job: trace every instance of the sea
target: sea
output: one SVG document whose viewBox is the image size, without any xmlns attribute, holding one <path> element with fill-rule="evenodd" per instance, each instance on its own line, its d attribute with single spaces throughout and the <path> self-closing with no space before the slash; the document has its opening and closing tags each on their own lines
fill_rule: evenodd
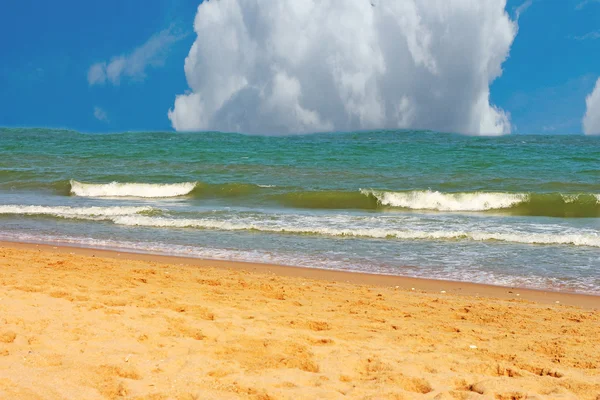
<svg viewBox="0 0 600 400">
<path fill-rule="evenodd" d="M 470 282 L 600 295 L 600 137 L 521 135 L 478 137 L 426 131 L 371 131 L 285 136 L 253 136 L 230 133 L 129 132 L 110 134 L 90 134 L 54 129 L 0 128 L 0 240 L 75 246 L 213 259 L 260 262 L 317 268 Z"/>
</svg>

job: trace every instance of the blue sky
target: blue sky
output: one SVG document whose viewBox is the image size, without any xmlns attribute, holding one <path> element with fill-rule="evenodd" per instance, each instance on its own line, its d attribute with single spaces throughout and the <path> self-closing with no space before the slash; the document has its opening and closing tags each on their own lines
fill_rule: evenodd
<svg viewBox="0 0 600 400">
<path fill-rule="evenodd" d="M 597 79 L 600 75 L 600 1 L 564 0 L 536 0 L 519 18 L 519 31 L 511 49 L 509 58 L 503 65 L 503 75 L 491 85 L 492 102 L 511 113 L 511 119 L 517 133 L 581 133 L 581 119 L 585 111 L 585 98 L 592 90 Z M 513 12 L 523 1 L 508 1 L 507 9 Z"/>
<path fill-rule="evenodd" d="M 193 41 L 193 23 L 198 1 L 128 0 L 106 0 L 99 2 L 72 0 L 59 0 L 50 2 L 34 0 L 8 0 L 3 3 L 0 24 L 2 62 L 0 68 L 0 126 L 41 126 L 62 127 L 86 131 L 171 130 L 170 122 L 167 117 L 167 110 L 171 107 L 176 93 L 184 91 L 187 87 L 183 67 L 183 62 Z M 164 66 L 160 68 L 147 68 L 144 81 L 124 81 L 117 85 L 103 85 L 89 86 L 87 78 L 88 70 L 92 64 L 126 53 L 143 44 L 154 34 L 174 24 L 189 35 L 170 46 Z M 109 121 L 100 121 L 94 117 L 94 107 L 102 107 Z"/>
<path fill-rule="evenodd" d="M 140 130 L 172 130 L 167 114 L 178 94 L 185 93 L 188 88 L 183 68 L 184 60 L 196 38 L 192 28 L 199 0 L 106 0 L 99 2 L 64 0 L 45 2 L 34 0 L 5 0 L 0 15 L 0 55 L 0 126 L 43 126 L 68 128 L 89 132 Z M 585 111 L 585 100 L 600 75 L 600 0 L 535 0 L 519 14 L 519 31 L 510 50 L 509 58 L 503 65 L 503 75 L 491 85 L 491 102 L 509 113 L 514 133 L 582 133 L 581 120 Z M 108 63 L 115 57 L 131 55 L 152 38 L 162 47 L 160 52 L 147 58 L 141 55 L 141 64 L 147 61 L 151 64 L 121 76 L 114 83 L 105 75 L 103 83 L 90 84 L 89 70 L 93 64 Z M 524 0 L 508 0 L 507 9 L 513 18 Z"/>
</svg>

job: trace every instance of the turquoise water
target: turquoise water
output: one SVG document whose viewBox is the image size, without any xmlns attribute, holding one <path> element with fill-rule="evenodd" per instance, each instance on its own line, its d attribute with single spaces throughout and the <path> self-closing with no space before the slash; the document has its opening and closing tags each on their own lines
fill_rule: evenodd
<svg viewBox="0 0 600 400">
<path fill-rule="evenodd" d="M 600 137 L 568 136 L 508 136 L 496 138 L 471 137 L 431 132 L 364 132 L 275 137 L 214 133 L 131 133 L 95 135 L 59 130 L 0 128 L 0 239 L 57 243 L 223 259 L 241 260 L 478 282 L 600 294 Z"/>
</svg>

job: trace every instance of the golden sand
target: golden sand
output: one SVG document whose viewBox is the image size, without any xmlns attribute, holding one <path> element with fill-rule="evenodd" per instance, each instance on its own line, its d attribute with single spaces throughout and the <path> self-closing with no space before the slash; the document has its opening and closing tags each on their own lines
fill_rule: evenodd
<svg viewBox="0 0 600 400">
<path fill-rule="evenodd" d="M 600 399 L 600 298 L 538 293 L 542 301 L 532 302 L 516 296 L 515 290 L 501 289 L 504 298 L 485 297 L 487 287 L 463 285 L 464 291 L 481 290 L 481 296 L 454 294 L 458 289 L 449 283 L 406 280 L 417 287 L 380 286 L 247 271 L 249 265 L 216 263 L 220 268 L 201 267 L 149 256 L 144 257 L 88 250 L 86 254 L 67 250 L 4 245 L 0 249 L 0 399 L 102 399 L 106 398 L 205 399 Z M 367 275 L 353 274 L 354 280 L 369 280 Z M 454 289 L 432 292 L 433 285 Z M 394 278 L 382 278 L 381 282 L 398 283 Z M 530 297 L 532 291 L 519 291 Z M 584 307 L 563 305 L 570 302 Z"/>
</svg>

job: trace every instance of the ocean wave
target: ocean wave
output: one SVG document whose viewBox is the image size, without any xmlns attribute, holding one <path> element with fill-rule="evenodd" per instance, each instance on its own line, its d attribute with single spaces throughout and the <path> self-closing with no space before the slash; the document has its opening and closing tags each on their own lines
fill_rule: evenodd
<svg viewBox="0 0 600 400">
<path fill-rule="evenodd" d="M 429 190 L 419 191 L 397 192 L 381 191 L 361 189 L 360 192 L 366 196 L 373 196 L 381 206 L 418 210 L 442 211 L 449 212 L 468 212 L 501 211 L 515 215 L 534 216 L 569 217 L 600 217 L 600 194 L 526 193 L 478 192 L 447 193 Z"/>
<path fill-rule="evenodd" d="M 377 228 L 351 228 L 303 226 L 286 223 L 276 223 L 272 221 L 268 223 L 241 221 L 205 219 L 180 219 L 139 215 L 125 215 L 111 218 L 114 223 L 121 225 L 151 227 L 212 229 L 230 231 L 253 231 L 277 233 L 316 235 L 336 237 L 357 237 L 379 239 L 432 240 L 460 240 L 483 241 L 496 241 L 516 243 L 546 245 L 567 245 L 600 247 L 600 236 L 594 233 L 582 234 L 575 233 L 567 234 L 541 233 L 537 232 L 526 233 L 520 232 L 509 233 L 499 232 L 467 231 L 457 230 L 449 231 L 439 230 L 435 231 L 413 230 L 404 230 Z"/>
<path fill-rule="evenodd" d="M 129 197 L 152 198 L 164 198 L 184 196 L 190 193 L 196 186 L 197 182 L 189 182 L 169 184 L 133 183 L 127 183 L 113 182 L 105 184 L 99 184 L 85 183 L 71 180 L 71 194 L 76 196 L 85 197 Z"/>
<path fill-rule="evenodd" d="M 129 183 L 113 182 L 105 184 L 96 184 L 79 182 L 71 179 L 70 183 L 71 189 L 69 194 L 84 197 L 127 197 L 150 198 L 168 198 L 186 196 L 197 198 L 243 197 L 251 195 L 261 189 L 276 187 L 273 185 L 259 185 L 240 183 L 209 184 L 200 182 L 164 183 Z"/>
<path fill-rule="evenodd" d="M 48 216 L 63 218 L 96 219 L 109 219 L 116 216 L 134 215 L 142 213 L 150 213 L 158 211 L 152 207 L 142 206 L 135 206 L 87 207 L 53 206 L 21 205 L 0 205 L 0 215 L 25 215 Z"/>
<path fill-rule="evenodd" d="M 300 208 L 329 209 L 362 209 L 366 210 L 397 209 L 424 211 L 451 212 L 498 212 L 511 215 L 561 217 L 567 218 L 578 217 L 600 217 L 600 194 L 525 193 L 491 192 L 459 192 L 455 193 L 426 190 L 420 190 L 400 192 L 364 189 L 357 191 L 320 191 L 286 192 L 272 195 L 271 199 L 285 206 Z"/>
<path fill-rule="evenodd" d="M 454 193 L 445 193 L 429 190 L 425 191 L 393 192 L 369 190 L 360 189 L 360 192 L 367 196 L 374 196 L 380 204 L 387 206 L 421 210 L 452 211 L 481 211 L 510 208 L 517 204 L 527 200 L 529 195 L 520 193 L 498 193 L 488 192 Z"/>
<path fill-rule="evenodd" d="M 470 192 L 443 192 L 431 190 L 393 191 L 362 189 L 355 191 L 325 190 L 299 191 L 274 185 L 242 183 L 220 183 L 187 182 L 170 184 L 128 183 L 113 182 L 106 184 L 84 183 L 70 180 L 70 195 L 89 197 L 127 197 L 164 198 L 186 196 L 197 199 L 234 198 L 239 202 L 258 204 L 276 204 L 286 207 L 316 209 L 349 209 L 372 210 L 398 209 L 422 211 L 453 212 L 498 212 L 511 215 L 561 217 L 565 218 L 600 217 L 600 194 L 592 193 L 522 193 L 476 191 Z M 56 184 L 57 190 L 63 191 L 63 185 Z"/>
</svg>

